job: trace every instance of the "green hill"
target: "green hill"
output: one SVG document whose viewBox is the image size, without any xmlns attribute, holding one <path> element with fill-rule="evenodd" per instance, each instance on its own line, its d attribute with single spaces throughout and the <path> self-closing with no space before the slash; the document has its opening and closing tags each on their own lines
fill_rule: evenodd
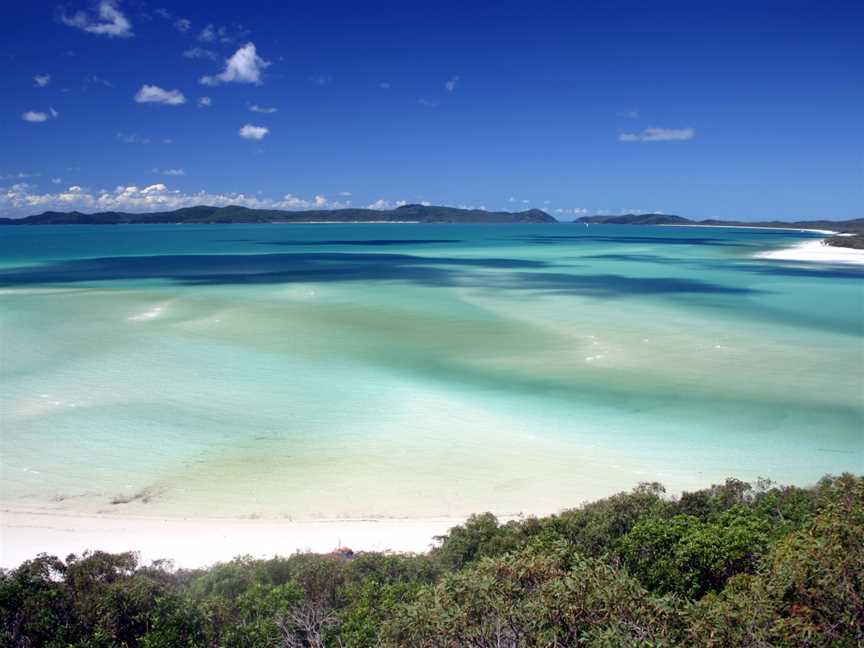
<svg viewBox="0 0 864 648">
<path fill-rule="evenodd" d="M 225 207 L 199 206 L 178 209 L 172 211 L 148 213 L 104 212 L 89 214 L 78 212 L 61 212 L 49 211 L 19 219 L 0 218 L 0 225 L 130 224 L 165 223 L 213 224 L 220 223 L 274 223 L 333 222 L 407 222 L 430 223 L 556 223 L 555 219 L 545 212 L 535 209 L 519 212 L 500 212 L 439 206 L 409 204 L 394 209 L 380 210 L 359 208 L 297 211 L 252 209 L 235 205 Z"/>
</svg>

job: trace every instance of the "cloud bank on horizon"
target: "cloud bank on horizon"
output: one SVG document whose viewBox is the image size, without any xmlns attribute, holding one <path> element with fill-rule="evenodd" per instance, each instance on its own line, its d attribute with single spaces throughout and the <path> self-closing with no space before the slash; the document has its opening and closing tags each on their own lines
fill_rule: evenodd
<svg viewBox="0 0 864 648">
<path fill-rule="evenodd" d="M 781 12 L 768 0 L 754 0 L 746 9 L 718 8 L 706 22 L 703 8 L 689 4 L 651 8 L 632 0 L 600 16 L 578 6 L 465 8 L 444 1 L 432 13 L 413 8 L 341 6 L 337 24 L 325 7 L 303 11 L 252 0 L 241 8 L 202 2 L 146 4 L 122 0 L 67 0 L 54 8 L 25 4 L 3 38 L 17 65 L 0 82 L 8 117 L 0 128 L 0 216 L 24 216 L 39 208 L 146 210 L 222 201 L 289 209 L 348 204 L 347 194 L 362 206 L 411 202 L 543 209 L 565 220 L 590 213 L 621 213 L 631 204 L 651 204 L 663 211 L 697 217 L 765 218 L 856 217 L 864 203 L 858 142 L 864 140 L 864 126 L 854 108 L 864 103 L 864 89 L 853 81 L 864 65 L 864 52 L 853 25 L 864 20 L 864 6 L 843 0 L 831 10 L 795 0 Z M 154 174 L 172 177 L 176 188 L 148 181 Z M 289 185 L 314 198 L 300 199 L 284 192 Z M 494 34 L 519 33 L 518 47 Z M 769 35 L 757 27 L 768 20 L 774 27 Z"/>
</svg>

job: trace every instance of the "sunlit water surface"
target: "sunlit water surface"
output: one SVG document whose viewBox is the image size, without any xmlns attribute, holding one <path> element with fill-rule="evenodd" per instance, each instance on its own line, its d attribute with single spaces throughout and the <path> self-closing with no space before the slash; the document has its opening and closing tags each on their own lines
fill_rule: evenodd
<svg viewBox="0 0 864 648">
<path fill-rule="evenodd" d="M 730 476 L 806 484 L 826 473 L 864 470 L 864 314 L 860 268 L 757 260 L 754 253 L 797 243 L 810 233 L 736 229 L 559 225 L 350 225 L 8 227 L 0 229 L 0 451 L 0 504 L 3 508 L 140 515 L 323 518 L 459 516 L 476 511 L 545 513 L 649 481 L 661 481 L 672 491 L 703 486 Z"/>
</svg>

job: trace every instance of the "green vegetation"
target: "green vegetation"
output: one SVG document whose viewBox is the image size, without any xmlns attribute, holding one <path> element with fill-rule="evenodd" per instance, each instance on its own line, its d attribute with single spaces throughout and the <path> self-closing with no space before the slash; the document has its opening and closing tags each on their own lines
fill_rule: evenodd
<svg viewBox="0 0 864 648">
<path fill-rule="evenodd" d="M 412 646 L 421 648 L 563 646 L 604 647 L 851 647 L 864 645 L 864 477 L 826 477 L 813 488 L 780 487 L 763 481 L 752 485 L 735 480 L 673 499 L 654 483 L 556 515 L 501 524 L 490 514 L 475 516 L 443 537 L 429 554 L 412 556 L 341 551 L 330 555 L 301 554 L 269 560 L 242 558 L 204 570 L 173 570 L 169 562 L 140 567 L 134 554 L 89 553 L 64 559 L 42 555 L 0 576 L 0 646 L 145 647 L 315 647 Z"/>
<path fill-rule="evenodd" d="M 854 235 L 838 236 L 831 236 L 825 240 L 825 244 L 837 247 L 843 247 L 855 249 L 864 249 L 864 228 L 863 226 L 860 232 Z"/>
<path fill-rule="evenodd" d="M 407 204 L 394 209 L 377 210 L 357 208 L 297 211 L 254 209 L 238 206 L 215 207 L 209 206 L 196 206 L 164 212 L 144 213 L 104 212 L 89 214 L 77 212 L 47 212 L 18 219 L 0 218 L 0 225 L 90 225 L 176 223 L 200 224 L 337 222 L 408 222 L 431 223 L 553 223 L 557 222 L 552 216 L 536 208 L 520 212 L 495 212 L 478 209 L 466 209 L 438 206 Z"/>
</svg>

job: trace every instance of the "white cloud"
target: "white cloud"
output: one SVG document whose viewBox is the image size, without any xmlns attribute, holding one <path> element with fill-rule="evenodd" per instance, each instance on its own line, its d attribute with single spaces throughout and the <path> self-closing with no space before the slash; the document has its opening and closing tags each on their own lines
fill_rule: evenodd
<svg viewBox="0 0 864 648">
<path fill-rule="evenodd" d="M 25 179 L 30 178 L 37 177 L 41 176 L 41 173 L 19 172 L 0 176 L 0 180 L 21 179 Z"/>
<path fill-rule="evenodd" d="M 205 42 L 212 42 L 216 40 L 216 34 L 213 24 L 207 24 L 198 35 L 198 40 Z"/>
<path fill-rule="evenodd" d="M 52 106 L 48 112 L 34 111 L 27 111 L 22 114 L 21 117 L 24 121 L 39 123 L 44 122 L 51 118 L 55 119 L 59 117 L 59 113 Z"/>
<path fill-rule="evenodd" d="M 385 81 L 378 84 L 378 87 L 382 89 L 389 89 L 391 88 L 391 84 Z"/>
<path fill-rule="evenodd" d="M 263 107 L 256 104 L 252 104 L 249 108 L 251 112 L 267 114 L 277 113 L 278 109 L 274 107 Z"/>
<path fill-rule="evenodd" d="M 132 134 L 116 133 L 115 139 L 120 142 L 127 144 L 150 144 L 151 140 L 136 134 Z"/>
<path fill-rule="evenodd" d="M 573 208 L 557 208 L 553 211 L 557 214 L 568 217 L 572 220 L 576 218 L 598 212 L 593 212 L 585 208 L 577 207 Z"/>
<path fill-rule="evenodd" d="M 320 86 L 329 85 L 333 80 L 332 76 L 328 75 L 315 75 L 310 77 L 309 76 L 309 80 L 315 84 Z"/>
<path fill-rule="evenodd" d="M 158 174 L 169 176 L 184 176 L 185 172 L 183 168 L 165 169 L 161 169 L 155 168 L 151 170 L 153 173 Z"/>
<path fill-rule="evenodd" d="M 158 86 L 145 84 L 139 89 L 134 98 L 135 102 L 140 103 L 157 103 L 165 105 L 180 105 L 186 102 L 185 96 L 178 90 L 166 90 Z"/>
<path fill-rule="evenodd" d="M 192 47 L 183 52 L 183 57 L 194 59 L 209 59 L 215 61 L 219 60 L 218 54 L 214 51 L 199 47 Z"/>
<path fill-rule="evenodd" d="M 68 26 L 77 28 L 90 33 L 104 35 L 111 37 L 129 37 L 133 36 L 131 23 L 117 7 L 118 3 L 116 0 L 101 0 L 97 5 L 96 16 L 93 12 L 79 11 L 71 16 L 66 15 L 65 11 L 60 14 L 61 21 Z"/>
<path fill-rule="evenodd" d="M 52 178 L 51 181 L 54 184 L 59 184 L 62 182 L 62 178 L 56 177 L 57 178 Z"/>
<path fill-rule="evenodd" d="M 640 119 L 640 114 L 639 109 L 629 109 L 629 110 L 618 112 L 616 116 L 628 119 Z"/>
<path fill-rule="evenodd" d="M 338 194 L 339 195 L 345 197 L 350 197 L 352 196 L 352 192 L 348 191 L 343 191 Z"/>
<path fill-rule="evenodd" d="M 212 101 L 210 97 L 208 96 L 203 96 L 199 98 L 197 103 L 199 107 L 209 107 L 212 105 Z"/>
<path fill-rule="evenodd" d="M 343 208 L 349 205 L 343 202 L 331 201 L 324 196 L 318 195 L 308 200 L 288 193 L 280 199 L 272 199 L 239 193 L 214 194 L 204 191 L 189 193 L 173 190 L 161 183 L 140 187 L 133 185 L 119 186 L 112 190 L 93 191 L 79 186 L 73 186 L 55 193 L 37 193 L 33 185 L 19 183 L 8 187 L 0 188 L 0 215 L 20 217 L 47 210 L 79 210 L 89 212 L 113 210 L 136 212 L 163 211 L 198 205 L 224 206 L 229 205 L 239 205 L 251 208 L 296 210 L 300 209 Z"/>
<path fill-rule="evenodd" d="M 429 107 L 437 107 L 437 102 L 432 101 L 425 98 L 421 98 L 417 100 L 417 103 L 422 106 Z"/>
<path fill-rule="evenodd" d="M 219 42 L 225 44 L 233 43 L 242 38 L 248 36 L 250 32 L 241 25 L 236 25 L 230 28 L 223 26 L 217 28 L 212 24 L 208 24 L 202 29 L 197 38 L 201 42 Z"/>
<path fill-rule="evenodd" d="M 46 74 L 42 75 L 36 75 L 33 77 L 34 85 L 37 87 L 43 87 L 47 86 L 50 82 L 51 78 L 51 74 Z"/>
<path fill-rule="evenodd" d="M 444 86 L 449 93 L 454 91 L 459 80 L 459 76 L 452 76 L 449 80 L 445 82 Z"/>
<path fill-rule="evenodd" d="M 392 201 L 381 198 L 366 206 L 367 209 L 385 210 L 394 208 L 408 204 L 407 201 L 403 200 Z"/>
<path fill-rule="evenodd" d="M 255 126 L 250 124 L 246 124 L 239 130 L 239 134 L 243 139 L 257 140 L 261 140 L 268 134 L 269 130 L 268 128 L 260 126 Z"/>
<path fill-rule="evenodd" d="M 163 8 L 155 8 L 155 13 L 165 20 L 172 22 L 173 27 L 182 33 L 188 32 L 192 24 L 190 20 L 173 14 L 169 11 Z"/>
<path fill-rule="evenodd" d="M 255 44 L 250 42 L 237 50 L 226 62 L 225 69 L 216 76 L 205 76 L 200 79 L 200 83 L 206 85 L 215 85 L 232 82 L 261 84 L 261 73 L 271 64 L 257 55 Z"/>
<path fill-rule="evenodd" d="M 101 85 L 106 87 L 113 88 L 113 84 L 109 81 L 105 79 L 95 75 L 87 75 L 84 80 L 84 85 L 85 89 L 93 85 Z"/>
<path fill-rule="evenodd" d="M 683 141 L 693 139 L 696 135 L 696 131 L 692 128 L 673 129 L 650 127 L 638 133 L 623 133 L 619 134 L 618 140 L 624 142 Z"/>
</svg>

